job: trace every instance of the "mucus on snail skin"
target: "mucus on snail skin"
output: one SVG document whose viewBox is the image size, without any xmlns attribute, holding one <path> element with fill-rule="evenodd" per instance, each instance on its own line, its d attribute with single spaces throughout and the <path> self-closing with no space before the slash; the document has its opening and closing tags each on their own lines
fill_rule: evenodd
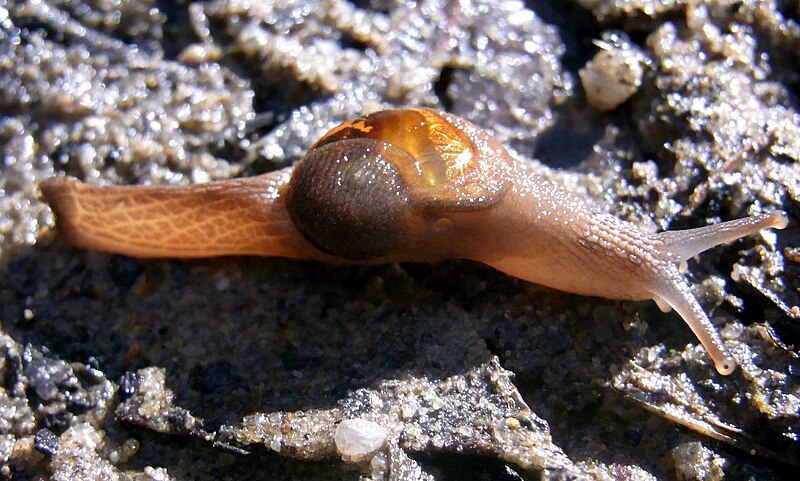
<svg viewBox="0 0 800 481">
<path fill-rule="evenodd" d="M 187 186 L 90 186 L 70 177 L 44 181 L 40 188 L 55 213 L 60 234 L 74 246 L 137 257 L 202 257 L 236 255 L 278 256 L 331 262 L 376 263 L 464 258 L 479 261 L 520 279 L 578 294 L 625 300 L 655 300 L 662 309 L 674 308 L 698 337 L 721 374 L 730 374 L 737 364 L 693 294 L 683 273 L 688 259 L 712 247 L 770 228 L 784 228 L 789 220 L 783 212 L 777 211 L 693 229 L 652 233 L 600 211 L 566 188 L 535 174 L 509 156 L 503 147 L 485 131 L 458 116 L 426 109 L 397 109 L 379 112 L 345 122 L 322 137 L 296 166 L 258 176 Z"/>
</svg>

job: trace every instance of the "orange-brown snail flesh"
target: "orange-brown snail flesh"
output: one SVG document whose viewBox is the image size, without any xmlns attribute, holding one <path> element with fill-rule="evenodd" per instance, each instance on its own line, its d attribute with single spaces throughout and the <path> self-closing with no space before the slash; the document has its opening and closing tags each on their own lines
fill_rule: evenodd
<svg viewBox="0 0 800 481">
<path fill-rule="evenodd" d="M 291 168 L 265 175 L 187 186 L 90 186 L 70 177 L 50 179 L 41 184 L 41 189 L 57 218 L 59 232 L 70 244 L 82 248 L 146 258 L 172 257 L 189 258 L 234 255 L 269 255 L 303 259 L 325 260 L 329 257 L 312 246 L 297 230 L 287 215 L 280 193 L 290 178 Z"/>
<path fill-rule="evenodd" d="M 346 262 L 431 261 L 454 258 L 474 259 L 528 281 L 574 293 L 617 299 L 653 299 L 662 307 L 674 308 L 695 333 L 722 375 L 731 373 L 736 363 L 692 293 L 682 271 L 688 258 L 712 247 L 769 228 L 784 228 L 788 222 L 785 213 L 778 211 L 694 229 L 653 234 L 598 210 L 567 189 L 528 171 L 508 155 L 504 148 L 482 129 L 454 115 L 423 109 L 399 109 L 380 112 L 346 122 L 327 133 L 294 168 L 253 177 L 182 187 L 92 187 L 66 177 L 43 182 L 42 191 L 56 214 L 59 230 L 70 243 L 85 248 L 140 257 L 201 257 L 231 255 L 259 255 Z"/>
</svg>

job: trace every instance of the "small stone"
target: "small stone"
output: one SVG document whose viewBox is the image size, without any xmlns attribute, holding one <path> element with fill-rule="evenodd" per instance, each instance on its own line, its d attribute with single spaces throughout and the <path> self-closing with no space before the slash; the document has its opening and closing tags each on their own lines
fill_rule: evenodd
<svg viewBox="0 0 800 481">
<path fill-rule="evenodd" d="M 282 443 L 280 439 L 278 438 L 273 438 L 269 443 L 269 445 L 270 449 L 276 452 L 280 452 L 282 447 Z"/>
<path fill-rule="evenodd" d="M 337 451 L 344 461 L 353 462 L 357 462 L 362 461 L 368 458 L 385 445 L 389 435 L 389 431 L 382 426 L 372 421 L 364 419 L 348 419 L 341 422 L 337 427 L 335 432 L 334 439 Z"/>
<path fill-rule="evenodd" d="M 515 430 L 520 428 L 521 424 L 519 420 L 513 417 L 509 417 L 506 419 L 507 427 L 510 429 Z"/>
<path fill-rule="evenodd" d="M 602 49 L 578 72 L 589 104 L 598 111 L 606 111 L 614 109 L 636 93 L 641 85 L 644 72 L 643 63 L 644 59 L 641 50 L 621 34 L 604 35 L 603 40 L 596 43 Z"/>
<path fill-rule="evenodd" d="M 35 446 L 38 451 L 49 456 L 55 455 L 59 449 L 59 437 L 49 430 L 44 427 L 36 432 L 35 439 Z"/>
</svg>

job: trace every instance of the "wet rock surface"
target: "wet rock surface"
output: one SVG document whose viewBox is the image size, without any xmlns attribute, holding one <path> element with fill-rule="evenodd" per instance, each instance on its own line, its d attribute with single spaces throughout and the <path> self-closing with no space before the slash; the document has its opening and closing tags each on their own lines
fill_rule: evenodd
<svg viewBox="0 0 800 481">
<path fill-rule="evenodd" d="M 547 3 L 342 1 L 291 2 L 124 2 L 0 1 L 0 476 L 16 479 L 359 479 L 791 479 L 800 445 L 799 323 L 800 116 L 797 112 L 799 13 L 789 2 L 607 2 Z M 688 266 L 695 292 L 741 365 L 732 376 L 720 377 L 677 314 L 662 314 L 652 303 L 617 302 L 570 295 L 527 284 L 470 262 L 342 268 L 280 259 L 140 260 L 73 250 L 54 236 L 52 214 L 36 192 L 40 181 L 65 172 L 93 183 L 182 184 L 265 172 L 296 161 L 325 130 L 353 115 L 395 105 L 419 105 L 447 109 L 488 128 L 521 159 L 620 216 L 651 229 L 685 228 L 780 208 L 791 218 L 788 230 L 760 234 L 703 254 Z M 597 40 L 622 37 L 644 71 L 639 81 L 619 80 L 632 96 L 606 113 L 594 111 L 582 89 L 578 72 L 598 53 Z M 354 458 L 336 448 L 336 428 L 346 419 L 387 437 Z"/>
</svg>

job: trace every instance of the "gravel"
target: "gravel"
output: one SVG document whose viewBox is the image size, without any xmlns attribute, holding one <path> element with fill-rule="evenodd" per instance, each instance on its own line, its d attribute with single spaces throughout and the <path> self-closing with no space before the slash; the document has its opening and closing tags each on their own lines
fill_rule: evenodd
<svg viewBox="0 0 800 481">
<path fill-rule="evenodd" d="M 220 479 L 418 480 L 481 479 L 789 480 L 800 461 L 799 307 L 800 117 L 797 111 L 800 13 L 792 2 L 725 1 L 507 2 L 340 0 L 266 2 L 262 0 L 179 2 L 92 0 L 0 1 L 0 476 L 11 478 L 150 480 Z M 617 215 L 651 230 L 692 227 L 776 209 L 788 212 L 790 226 L 714 249 L 690 263 L 687 276 L 741 366 L 732 376 L 720 377 L 677 314 L 662 314 L 653 304 L 586 298 L 534 286 L 463 260 L 432 265 L 332 266 L 279 259 L 141 260 L 74 250 L 56 238 L 52 213 L 37 193 L 40 181 L 64 173 L 97 184 L 187 184 L 261 173 L 294 163 L 327 129 L 354 115 L 401 104 L 451 110 L 493 132 L 513 155 Z M 337 426 L 367 422 L 384 439 L 355 457 L 336 449 Z M 625 94 L 598 100 L 597 78 Z"/>
</svg>

